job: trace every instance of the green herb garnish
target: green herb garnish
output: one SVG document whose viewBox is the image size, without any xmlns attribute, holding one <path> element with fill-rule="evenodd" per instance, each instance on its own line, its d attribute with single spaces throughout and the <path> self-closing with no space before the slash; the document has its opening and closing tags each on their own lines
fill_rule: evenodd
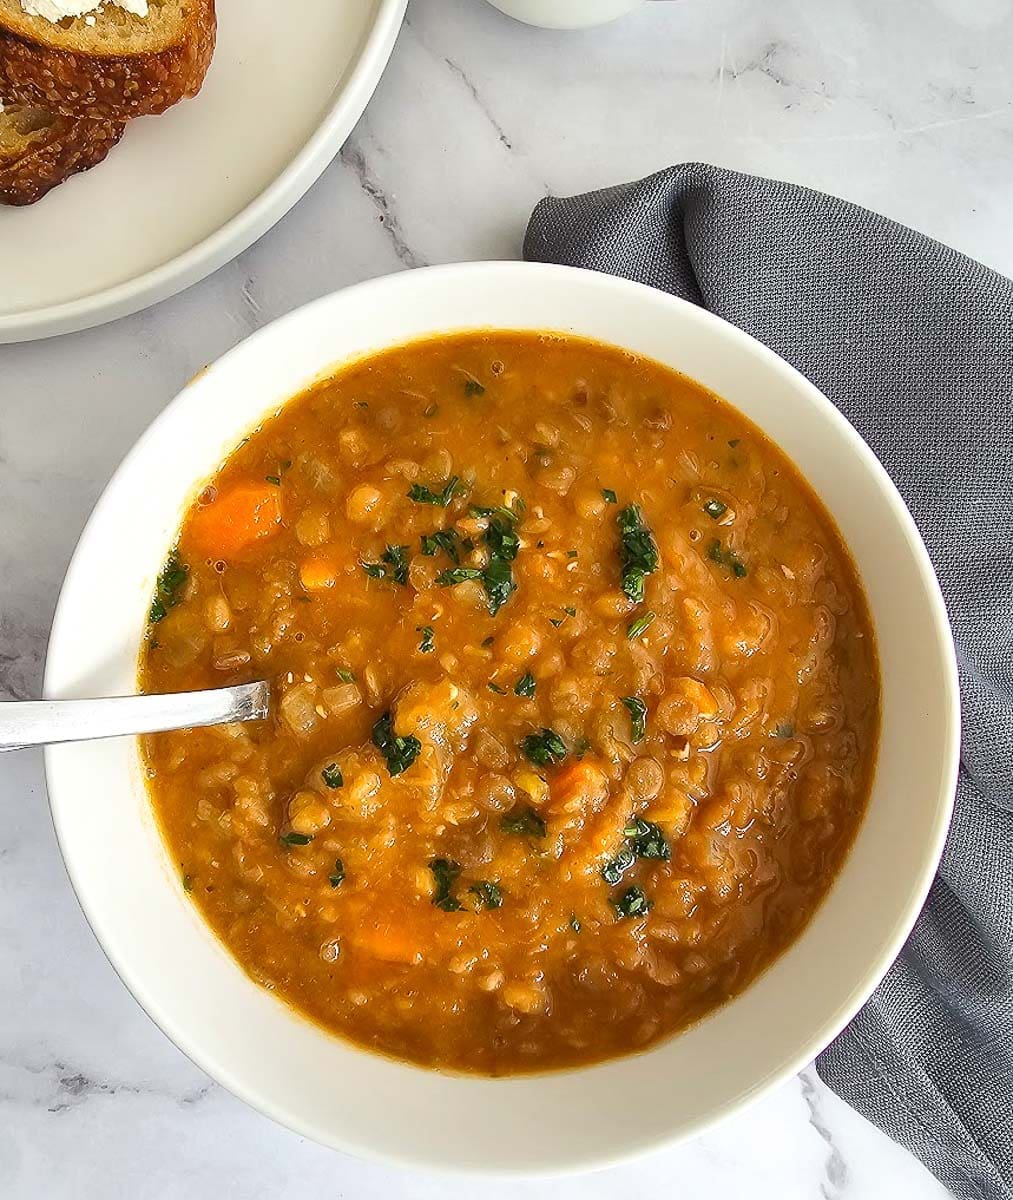
<svg viewBox="0 0 1013 1200">
<path fill-rule="evenodd" d="M 637 697 L 631 696 L 622 698 L 623 705 L 628 709 L 631 719 L 631 739 L 634 744 L 644 740 L 646 729 L 646 721 L 647 709 L 645 703 Z"/>
<path fill-rule="evenodd" d="M 332 888 L 337 888 L 345 881 L 346 874 L 343 862 L 340 858 L 335 859 L 334 870 L 329 877 L 329 883 Z"/>
<path fill-rule="evenodd" d="M 483 574 L 482 569 L 467 567 L 457 567 L 443 571 L 437 576 L 436 583 L 440 586 L 455 586 L 463 582 L 482 578 Z"/>
<path fill-rule="evenodd" d="M 740 558 L 731 550 L 723 548 L 721 542 L 717 539 L 713 539 L 708 548 L 707 557 L 712 561 L 731 570 L 735 578 L 744 578 L 747 574 L 747 568 Z"/>
<path fill-rule="evenodd" d="M 433 488 L 416 483 L 412 484 L 407 494 L 408 498 L 417 503 L 446 507 L 450 504 L 456 492 L 460 479 L 456 476 L 452 476 L 445 483 L 442 489 L 438 491 Z"/>
<path fill-rule="evenodd" d="M 603 866 L 601 870 L 601 876 L 608 885 L 615 886 L 621 882 L 625 873 L 635 865 L 636 855 L 630 846 L 624 845 L 615 857 Z"/>
<path fill-rule="evenodd" d="M 666 861 L 671 859 L 671 848 L 660 826 L 636 816 L 624 829 L 624 834 L 629 840 L 632 849 L 637 858 Z"/>
<path fill-rule="evenodd" d="M 454 886 L 460 873 L 460 867 L 458 863 L 452 860 L 443 858 L 433 858 L 429 864 L 429 868 L 433 874 L 436 889 L 432 899 L 432 904 L 446 912 L 462 910 L 462 905 L 453 893 Z"/>
<path fill-rule="evenodd" d="M 372 730 L 372 741 L 385 757 L 391 777 L 399 775 L 412 765 L 421 751 L 421 744 L 417 738 L 412 735 L 402 737 L 394 734 L 392 724 L 392 715 L 388 712 L 375 723 Z"/>
<path fill-rule="evenodd" d="M 790 738 L 795 736 L 795 727 L 793 723 L 789 722 L 783 722 L 774 727 L 773 736 L 780 739 Z"/>
<path fill-rule="evenodd" d="M 275 486 L 281 486 L 281 477 L 274 475 L 265 476 L 265 481 Z"/>
<path fill-rule="evenodd" d="M 299 846 L 304 846 L 310 843 L 313 839 L 312 835 L 307 835 L 293 831 L 280 835 L 279 840 L 281 844 L 288 847 Z"/>
<path fill-rule="evenodd" d="M 422 635 L 418 649 L 423 654 L 433 652 L 435 643 L 434 640 L 435 636 L 433 628 L 430 625 L 416 629 Z"/>
<path fill-rule="evenodd" d="M 452 529 L 445 529 L 421 536 L 421 553 L 427 557 L 433 557 L 442 549 L 455 565 L 460 561 L 458 546 L 458 533 Z"/>
<path fill-rule="evenodd" d="M 653 611 L 649 610 L 640 617 L 631 622 L 627 628 L 626 635 L 628 639 L 633 640 L 639 637 L 646 631 L 656 618 L 656 614 Z"/>
<path fill-rule="evenodd" d="M 617 504 L 617 495 L 614 490 L 606 488 L 607 489 L 602 489 L 601 493 L 604 500 L 607 504 Z"/>
<path fill-rule="evenodd" d="M 645 577 L 657 571 L 659 564 L 658 550 L 651 531 L 644 523 L 639 505 L 629 505 L 618 513 L 617 518 L 621 541 L 621 584 L 624 594 L 635 603 L 642 603 L 645 595 Z"/>
<path fill-rule="evenodd" d="M 188 873 L 182 876 L 182 884 L 184 892 L 188 894 L 192 892 L 194 884 L 193 876 Z"/>
<path fill-rule="evenodd" d="M 182 589 L 188 579 L 188 568 L 180 563 L 177 554 L 173 551 L 157 577 L 155 595 L 149 613 L 149 624 L 158 623 L 167 615 L 168 611 L 180 602 Z"/>
<path fill-rule="evenodd" d="M 500 695 L 506 695 L 508 690 L 491 681 L 487 685 L 488 689 Z"/>
<path fill-rule="evenodd" d="M 582 928 L 581 923 L 577 917 L 573 914 L 571 914 L 569 921 L 570 926 L 574 933 L 580 934 Z"/>
<path fill-rule="evenodd" d="M 327 788 L 334 790 L 341 788 L 344 782 L 342 772 L 337 763 L 331 763 L 321 770 L 321 778 Z"/>
<path fill-rule="evenodd" d="M 497 883 L 490 881 L 479 881 L 469 887 L 468 891 L 477 897 L 478 909 L 496 909 L 501 907 L 503 902 L 503 891 Z"/>
<path fill-rule="evenodd" d="M 533 675 L 529 672 L 521 676 L 515 685 L 514 690 L 515 694 L 520 697 L 531 698 L 535 693 L 537 684 Z"/>
<path fill-rule="evenodd" d="M 501 817 L 500 824 L 501 830 L 507 833 L 531 836 L 541 838 L 546 837 L 546 823 L 539 813 L 530 807 L 521 807 L 512 810 Z"/>
<path fill-rule="evenodd" d="M 715 520 L 719 519 L 727 510 L 727 505 L 716 499 L 711 498 L 703 504 L 703 511 L 710 517 Z"/>
<path fill-rule="evenodd" d="M 653 902 L 648 899 L 642 889 L 637 886 L 631 886 L 622 895 L 612 901 L 618 919 L 645 916 L 653 906 Z"/>
<path fill-rule="evenodd" d="M 336 672 L 339 680 L 343 683 L 350 683 L 355 682 L 355 676 L 352 671 L 344 668 L 340 668 Z"/>
<path fill-rule="evenodd" d="M 472 397 L 484 394 L 486 390 L 484 386 L 477 380 L 473 378 L 468 378 L 464 384 L 464 392 L 467 397 Z"/>
<path fill-rule="evenodd" d="M 513 526 L 519 517 L 513 510 L 502 507 L 494 508 L 478 508 L 474 506 L 470 511 L 475 515 L 488 518 L 488 524 L 484 536 L 484 540 L 489 550 L 489 562 L 485 568 L 459 567 L 442 572 L 436 579 L 438 586 L 453 586 L 469 580 L 481 580 L 487 597 L 490 615 L 495 616 L 516 588 L 511 565 L 519 550 L 520 542 Z"/>
<path fill-rule="evenodd" d="M 364 563 L 360 564 L 365 573 L 372 578 L 389 580 L 403 586 L 407 584 L 408 578 L 408 547 L 403 545 L 388 545 L 382 556 L 380 563 Z"/>
<path fill-rule="evenodd" d="M 566 757 L 567 751 L 565 744 L 560 736 L 552 729 L 543 727 L 540 732 L 527 735 L 521 743 L 522 752 L 535 766 L 545 766 L 557 764 Z"/>
</svg>

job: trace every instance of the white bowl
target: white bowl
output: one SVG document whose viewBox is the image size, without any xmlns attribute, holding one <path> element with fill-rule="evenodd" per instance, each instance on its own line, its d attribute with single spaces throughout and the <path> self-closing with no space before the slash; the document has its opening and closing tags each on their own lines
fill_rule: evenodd
<svg viewBox="0 0 1013 1200">
<path fill-rule="evenodd" d="M 768 349 L 702 309 L 640 285 L 611 277 L 550 266 L 489 263 L 419 270 L 367 283 L 318 301 L 256 334 L 191 383 L 153 425 L 121 466 L 93 513 L 66 577 L 49 648 L 45 689 L 51 698 L 130 693 L 155 576 L 175 535 L 185 500 L 250 428 L 336 363 L 427 334 L 475 328 L 553 329 L 611 342 L 677 367 L 739 407 L 792 457 L 834 514 L 864 578 L 879 641 L 883 679 L 883 722 L 880 756 L 869 810 L 838 880 L 800 938 L 743 994 L 681 1035 L 635 1056 L 576 1071 L 494 1080 L 435 1073 L 369 1054 L 321 1031 L 250 981 L 205 925 L 184 893 L 153 821 L 133 740 L 51 748 L 46 756 L 56 831 L 79 899 L 107 955 L 139 1002 L 175 1043 L 219 1082 L 260 1110 L 308 1137 L 351 1153 L 419 1167 L 502 1173 L 544 1173 L 604 1166 L 699 1132 L 797 1071 L 836 1035 L 866 999 L 899 950 L 926 896 L 947 829 L 957 768 L 958 700 L 954 654 L 944 608 L 924 546 L 895 488 L 868 447 L 819 391 Z"/>
</svg>

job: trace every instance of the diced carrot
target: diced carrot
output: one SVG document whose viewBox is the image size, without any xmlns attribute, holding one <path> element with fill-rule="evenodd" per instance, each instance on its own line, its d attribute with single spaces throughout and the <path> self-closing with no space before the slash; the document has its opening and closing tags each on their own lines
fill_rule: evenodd
<svg viewBox="0 0 1013 1200">
<path fill-rule="evenodd" d="M 227 559 L 235 557 L 254 542 L 277 532 L 281 518 L 280 493 L 277 486 L 267 484 L 243 483 L 219 494 L 211 504 L 197 509 L 191 521 L 188 531 L 193 544 L 201 552 Z"/>
<path fill-rule="evenodd" d="M 596 809 L 607 791 L 607 776 L 593 760 L 584 759 L 570 762 L 550 776 L 550 800 L 555 808 L 566 811 L 582 808 Z"/>
<path fill-rule="evenodd" d="M 395 925 L 387 920 L 368 925 L 364 924 L 355 929 L 352 939 L 356 948 L 385 962 L 415 965 L 422 961 L 423 956 L 417 940 L 405 926 Z"/>
<path fill-rule="evenodd" d="M 304 588 L 309 591 L 325 590 L 334 587 L 337 581 L 338 573 L 336 566 L 331 560 L 320 557 L 315 557 L 305 560 L 300 567 L 300 579 Z"/>
</svg>

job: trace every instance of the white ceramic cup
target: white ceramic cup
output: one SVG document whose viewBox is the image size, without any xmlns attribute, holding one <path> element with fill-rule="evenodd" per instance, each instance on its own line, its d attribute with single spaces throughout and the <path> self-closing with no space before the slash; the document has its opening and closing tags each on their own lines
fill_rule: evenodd
<svg viewBox="0 0 1013 1200">
<path fill-rule="evenodd" d="M 641 6 L 646 0 L 489 0 L 496 8 L 522 22 L 547 28 L 564 29 L 578 29 L 606 23 L 628 13 Z"/>
<path fill-rule="evenodd" d="M 154 822 L 134 740 L 49 748 L 45 759 L 53 816 L 69 872 L 88 919 L 113 964 L 140 1003 L 181 1049 L 227 1088 L 299 1133 L 355 1154 L 430 1169 L 531 1174 L 605 1166 L 701 1131 L 795 1073 L 834 1037 L 866 999 L 902 945 L 927 894 L 947 829 L 956 774 L 959 722 L 954 654 L 943 603 L 924 547 L 901 498 L 871 451 L 823 394 L 769 350 L 711 313 L 652 289 L 602 274 L 521 262 L 435 267 L 372 281 L 318 301 L 255 334 L 192 382 L 152 425 L 116 473 L 89 521 L 67 574 L 49 646 L 45 690 L 51 698 L 130 693 L 155 577 L 175 537 L 186 502 L 248 431 L 336 364 L 419 337 L 475 328 L 554 330 L 608 341 L 681 370 L 736 405 L 789 454 L 836 517 L 866 586 L 881 655 L 883 716 L 881 747 L 869 808 L 839 878 L 798 940 L 739 996 L 680 1035 L 629 1057 L 574 1071 L 496 1080 L 428 1071 L 365 1052 L 313 1025 L 250 980 L 212 934 L 186 895 Z"/>
</svg>

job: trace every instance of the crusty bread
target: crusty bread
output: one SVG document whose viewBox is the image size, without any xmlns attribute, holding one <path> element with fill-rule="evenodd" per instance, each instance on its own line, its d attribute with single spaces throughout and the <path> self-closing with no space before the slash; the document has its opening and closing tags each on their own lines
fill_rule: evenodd
<svg viewBox="0 0 1013 1200">
<path fill-rule="evenodd" d="M 54 23 L 42 17 L 26 15 L 19 0 L 0 0 L 0 89 L 15 100 L 42 105 L 71 116 L 121 121 L 135 116 L 159 113 L 200 90 L 214 51 L 216 31 L 215 0 L 149 0 L 149 13 L 143 19 L 109 3 L 92 13 L 92 25 L 83 16 Z"/>
<path fill-rule="evenodd" d="M 0 112 L 0 204 L 25 205 L 33 203 L 70 176 L 98 164 L 122 136 L 124 123 L 86 119 L 77 120 L 56 114 L 49 109 L 7 101 Z"/>
</svg>

